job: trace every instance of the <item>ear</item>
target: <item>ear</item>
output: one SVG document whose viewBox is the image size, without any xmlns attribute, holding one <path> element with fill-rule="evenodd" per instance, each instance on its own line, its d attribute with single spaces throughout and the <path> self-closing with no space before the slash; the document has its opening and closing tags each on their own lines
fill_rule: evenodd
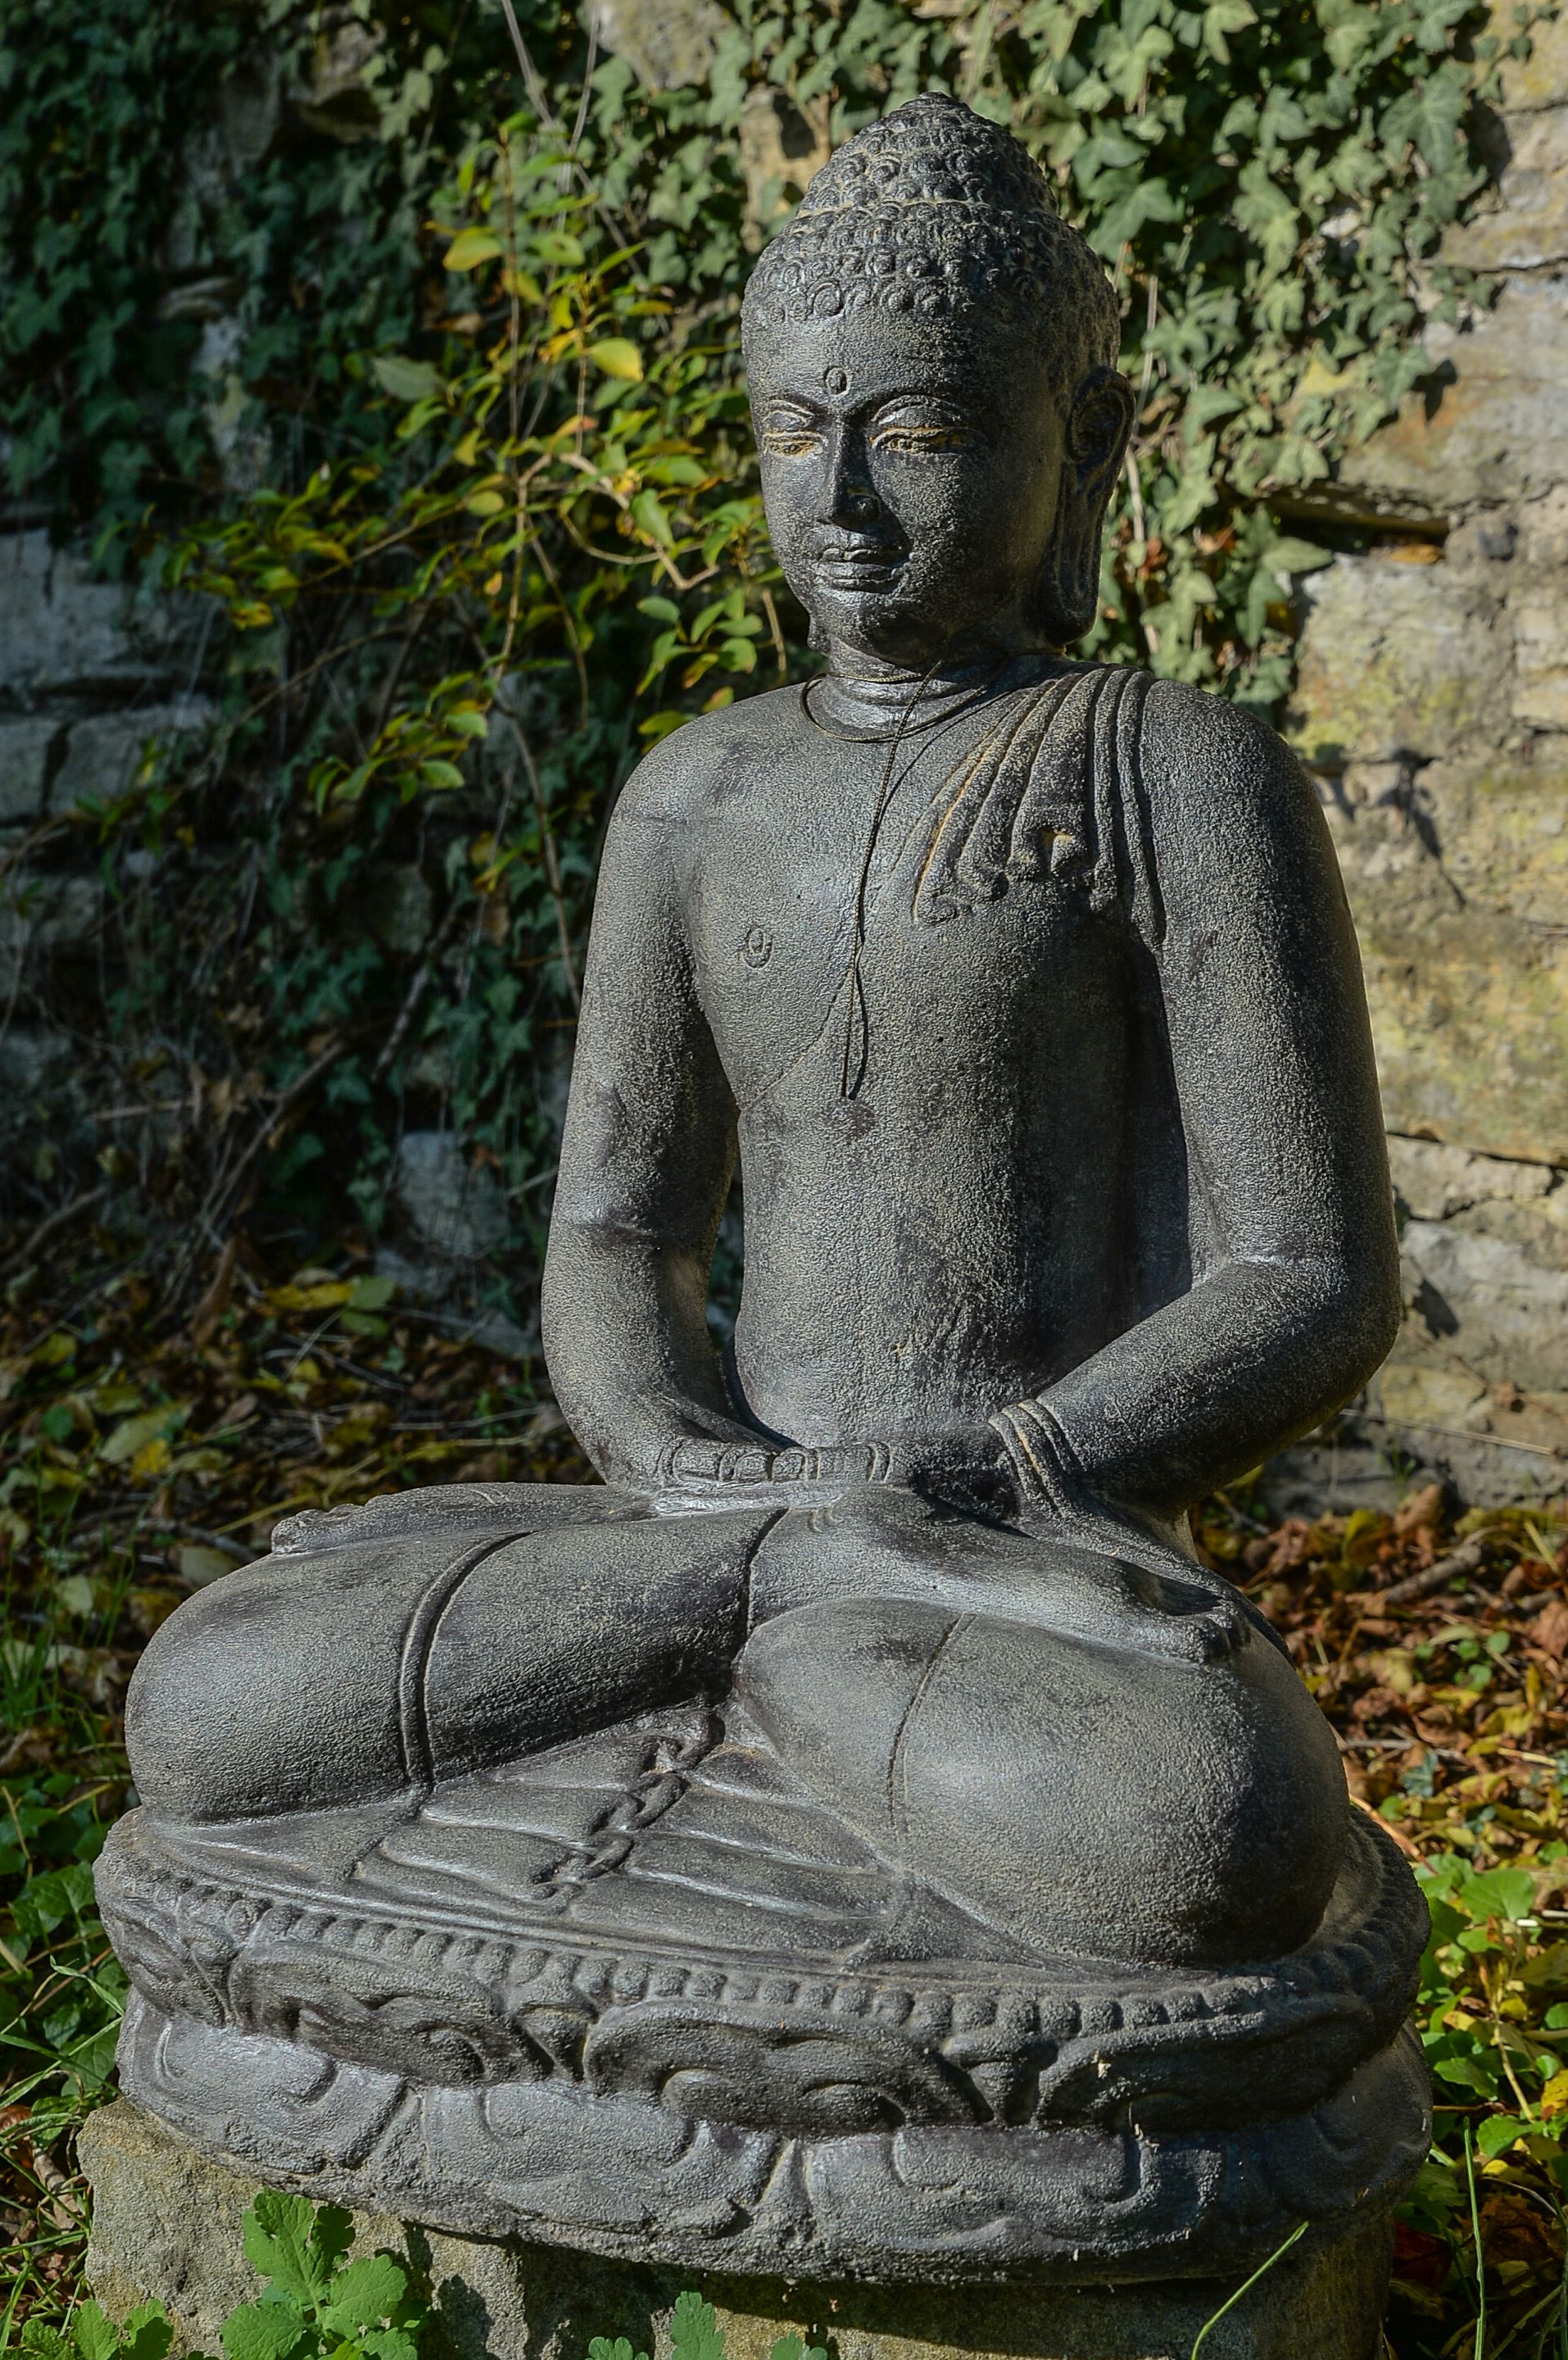
<svg viewBox="0 0 1568 2360">
<path fill-rule="evenodd" d="M 1077 388 L 1067 421 L 1055 526 L 1040 587 L 1040 610 L 1051 643 L 1064 647 L 1085 634 L 1093 624 L 1098 595 L 1101 541 L 1105 512 L 1131 435 L 1135 411 L 1133 389 L 1127 379 L 1111 367 L 1092 369 Z"/>
</svg>

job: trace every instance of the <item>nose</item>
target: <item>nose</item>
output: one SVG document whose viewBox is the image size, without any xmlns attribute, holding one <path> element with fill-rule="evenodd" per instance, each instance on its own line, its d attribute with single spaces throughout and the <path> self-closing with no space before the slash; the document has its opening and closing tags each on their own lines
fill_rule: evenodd
<svg viewBox="0 0 1568 2360">
<path fill-rule="evenodd" d="M 818 522 L 847 529 L 865 528 L 882 514 L 882 505 L 871 479 L 866 447 L 863 434 L 842 425 L 833 432 L 829 452 L 829 463 L 822 486 Z"/>
</svg>

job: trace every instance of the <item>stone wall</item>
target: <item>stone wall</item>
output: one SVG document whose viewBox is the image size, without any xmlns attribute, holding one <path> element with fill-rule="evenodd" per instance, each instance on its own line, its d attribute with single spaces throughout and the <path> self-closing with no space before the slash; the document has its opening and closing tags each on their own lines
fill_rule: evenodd
<svg viewBox="0 0 1568 2360">
<path fill-rule="evenodd" d="M 1274 1483 L 1280 1503 L 1312 1505 L 1388 1493 L 1392 1463 L 1410 1459 L 1451 1473 L 1475 1498 L 1568 1485 L 1568 23 L 1541 27 L 1529 63 L 1509 68 L 1491 137 L 1498 186 L 1489 205 L 1449 240 L 1448 254 L 1487 275 L 1497 300 L 1458 327 L 1429 330 L 1444 381 L 1370 442 L 1300 518 L 1367 528 L 1372 545 L 1307 578 L 1299 682 L 1286 727 L 1320 783 L 1350 888 L 1367 966 L 1403 1233 L 1408 1317 L 1393 1359 L 1332 1444 L 1289 1455 Z M 82 1102 L 70 972 L 93 967 L 103 891 L 87 841 L 54 825 L 83 800 L 111 797 L 129 781 L 150 736 L 204 719 L 202 618 L 98 581 L 23 515 L 0 530 L 0 1163 L 27 1159 L 27 1185 L 6 1195 L 13 1214 L 50 1196 L 62 1155 L 82 1184 L 107 1137 Z M 749 121 L 745 162 L 757 233 L 826 150 L 823 125 L 774 111 Z M 679 82 L 704 68 L 718 19 L 712 0 L 681 0 L 647 78 Z M 280 101 L 270 82 L 224 137 L 247 157 L 269 134 Z M 632 0 L 598 0 L 604 45 L 633 53 L 640 16 Z M 445 1266 L 441 1241 L 425 1236 L 409 1196 L 411 1262 Z M 49 973 L 49 1022 L 34 1021 L 24 974 Z"/>
<path fill-rule="evenodd" d="M 1530 61 L 1507 70 L 1502 109 L 1490 128 L 1498 186 L 1483 213 L 1450 236 L 1444 254 L 1486 274 L 1497 300 L 1457 327 L 1428 331 L 1444 381 L 1355 455 L 1325 497 L 1328 514 L 1374 530 L 1371 547 L 1305 579 L 1308 609 L 1288 731 L 1321 783 L 1363 943 L 1403 1235 L 1408 1317 L 1397 1349 L 1345 1434 L 1339 1488 L 1379 1478 L 1378 1457 L 1400 1452 L 1452 1473 L 1474 1498 L 1568 1484 L 1568 23 L 1541 26 Z"/>
<path fill-rule="evenodd" d="M 61 1166 L 89 1170 L 102 1139 L 82 1096 L 73 1015 L 84 1031 L 102 1029 L 95 965 L 103 890 L 89 837 L 61 824 L 84 803 L 111 801 L 132 782 L 150 740 L 201 726 L 210 708 L 199 690 L 203 618 L 190 606 L 95 580 L 75 554 L 53 546 L 44 522 L 23 516 L 0 531 L 0 1166 L 6 1171 L 5 1209 L 18 1216 L 37 1198 L 67 1192 Z"/>
</svg>

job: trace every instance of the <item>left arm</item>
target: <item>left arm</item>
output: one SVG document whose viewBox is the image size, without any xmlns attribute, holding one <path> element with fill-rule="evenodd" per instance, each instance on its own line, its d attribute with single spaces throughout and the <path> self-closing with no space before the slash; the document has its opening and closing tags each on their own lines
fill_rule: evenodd
<svg viewBox="0 0 1568 2360">
<path fill-rule="evenodd" d="M 1270 729 L 1219 699 L 1160 683 L 1149 693 L 1144 764 L 1154 868 L 1165 912 L 1160 979 L 1203 1256 L 1188 1291 L 1095 1353 L 1021 1410 L 1024 1437 L 1106 1500 L 1171 1513 L 1315 1427 L 1364 1384 L 1391 1347 L 1399 1315 L 1399 1260 L 1381 1116 L 1357 946 L 1328 829 L 1306 776 Z M 994 1421 L 1018 1457 L 1016 1412 Z"/>
</svg>

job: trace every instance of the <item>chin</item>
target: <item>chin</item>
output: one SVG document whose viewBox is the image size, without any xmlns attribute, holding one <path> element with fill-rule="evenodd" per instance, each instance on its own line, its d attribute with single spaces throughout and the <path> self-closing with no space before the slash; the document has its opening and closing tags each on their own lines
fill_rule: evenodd
<svg viewBox="0 0 1568 2360">
<path fill-rule="evenodd" d="M 831 591 L 817 596 L 812 612 L 820 628 L 836 639 L 887 661 L 916 665 L 930 661 L 951 635 L 951 611 L 931 616 L 898 584 L 880 590 L 869 587 L 853 592 Z"/>
</svg>

